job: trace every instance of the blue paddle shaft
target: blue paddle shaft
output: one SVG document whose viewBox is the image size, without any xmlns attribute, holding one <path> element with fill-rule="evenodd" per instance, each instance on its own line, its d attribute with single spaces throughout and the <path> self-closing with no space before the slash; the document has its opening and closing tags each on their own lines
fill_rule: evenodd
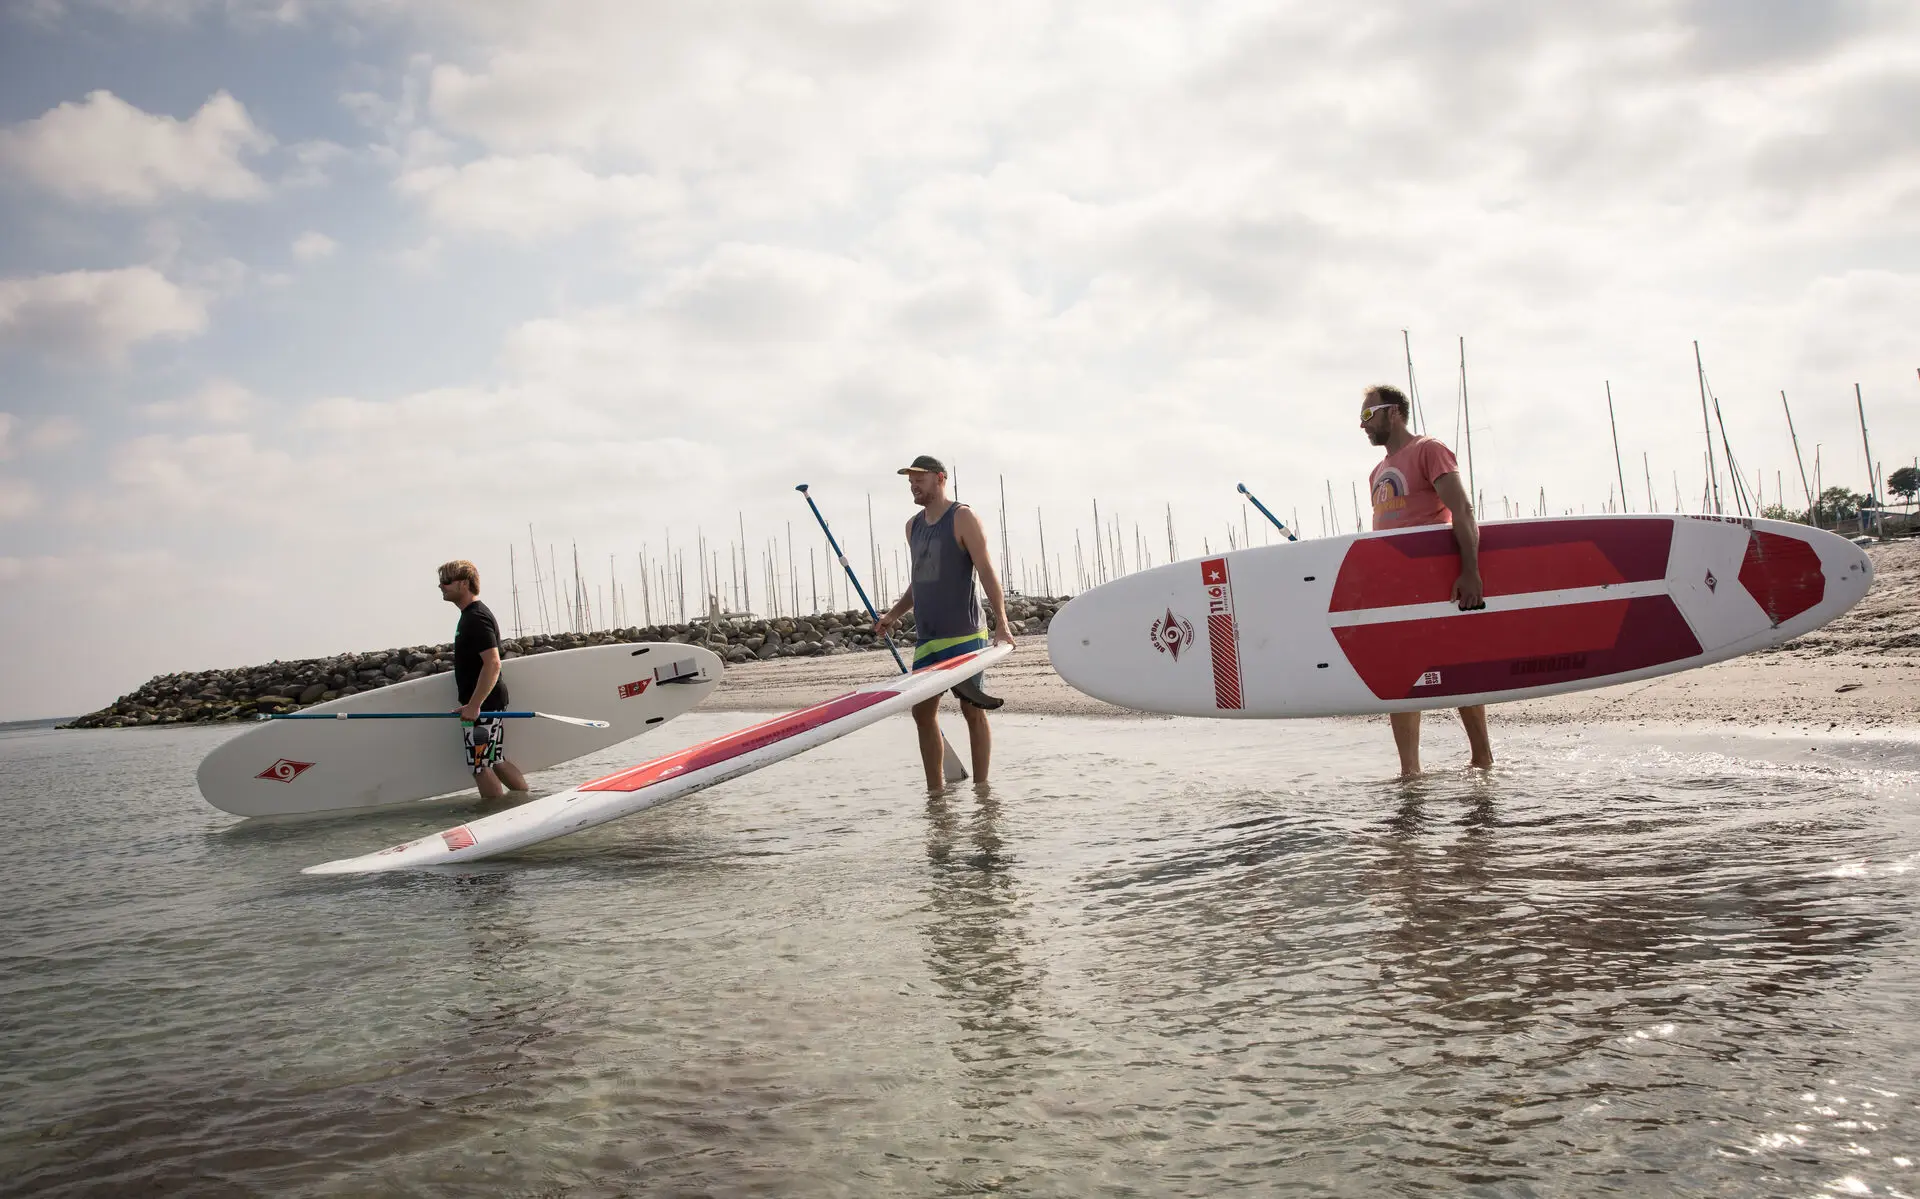
<svg viewBox="0 0 1920 1199">
<path fill-rule="evenodd" d="M 1281 532 L 1290 540 L 1297 541 L 1297 537 L 1287 526 L 1271 513 L 1251 491 L 1243 484 L 1237 484 L 1237 490 L 1253 503 L 1256 508 Z"/>
<path fill-rule="evenodd" d="M 448 719 L 459 718 L 459 712 L 398 712 L 394 713 L 302 713 L 270 714 L 267 719 L 278 720 L 331 720 L 354 719 Z M 542 714 L 532 711 L 482 711 L 481 716 L 491 719 L 498 718 L 535 718 Z"/>
<path fill-rule="evenodd" d="M 795 487 L 800 491 L 827 538 L 836 556 L 856 590 L 871 618 L 877 623 L 879 616 L 829 527 L 823 515 L 809 494 L 807 484 Z M 886 643 L 902 673 L 910 673 L 891 637 L 886 636 Z"/>
</svg>

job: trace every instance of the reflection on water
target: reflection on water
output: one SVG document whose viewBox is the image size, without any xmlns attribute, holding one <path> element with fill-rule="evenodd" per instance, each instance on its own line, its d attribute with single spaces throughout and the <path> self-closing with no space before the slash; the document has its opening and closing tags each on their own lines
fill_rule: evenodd
<svg viewBox="0 0 1920 1199">
<path fill-rule="evenodd" d="M 923 797 L 911 740 L 889 723 L 679 805 L 462 872 L 313 881 L 297 867 L 440 828 L 462 806 L 336 821 L 235 826 L 192 793 L 192 765 L 227 733 L 0 733 L 15 853 L 0 890 L 11 923 L 0 945 L 0 1193 L 339 1193 L 367 1191 L 751 1194 L 1685 1193 L 1920 1194 L 1916 943 L 1920 941 L 1920 750 L 1898 743 L 1514 733 L 1500 768 L 1391 782 L 1390 743 L 1364 722 L 1274 725 L 1015 718 L 1001 719 L 994 786 Z M 745 714 L 692 715 L 659 734 L 651 754 L 745 723 Z M 623 764 L 618 750 L 542 780 L 559 787 Z"/>
<path fill-rule="evenodd" d="M 965 1106 L 989 1112 L 1030 1091 L 1021 1074 L 1050 1051 L 1037 1036 L 1036 1011 L 1043 995 L 1044 975 L 1028 961 L 1034 954 L 1023 927 L 1023 903 L 1016 878 L 1016 864 L 999 832 L 1000 801 L 989 784 L 971 788 L 971 795 L 949 791 L 927 799 L 928 920 L 921 926 L 930 974 L 948 1000 L 947 1011 L 962 1033 L 948 1048 L 965 1067 L 968 1085 L 960 1101 Z"/>
</svg>

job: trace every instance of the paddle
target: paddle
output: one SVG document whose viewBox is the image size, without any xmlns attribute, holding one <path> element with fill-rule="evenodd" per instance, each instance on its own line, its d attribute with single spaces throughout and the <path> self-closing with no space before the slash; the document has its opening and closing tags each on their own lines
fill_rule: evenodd
<svg viewBox="0 0 1920 1199">
<path fill-rule="evenodd" d="M 1238 492 L 1246 496 L 1263 515 L 1281 532 L 1291 541 L 1297 541 L 1298 537 L 1282 522 L 1269 511 L 1247 488 L 1243 483 L 1236 484 Z"/>
<path fill-rule="evenodd" d="M 878 614 L 815 502 L 811 498 L 806 483 L 795 486 L 803 496 L 871 618 L 878 623 Z M 963 781 L 969 777 L 968 772 L 942 731 L 941 736 L 943 751 L 943 775 L 948 784 Z M 902 674 L 911 673 L 889 635 L 884 638 Z"/>
<path fill-rule="evenodd" d="M 270 714 L 262 718 L 273 720 L 379 720 L 402 719 L 452 719 L 460 717 L 458 712 L 395 712 L 389 713 L 330 712 L 326 713 L 298 713 Z M 587 728 L 604 729 L 610 727 L 610 722 L 535 711 L 485 711 L 480 714 L 488 719 L 545 719 Z"/>
</svg>

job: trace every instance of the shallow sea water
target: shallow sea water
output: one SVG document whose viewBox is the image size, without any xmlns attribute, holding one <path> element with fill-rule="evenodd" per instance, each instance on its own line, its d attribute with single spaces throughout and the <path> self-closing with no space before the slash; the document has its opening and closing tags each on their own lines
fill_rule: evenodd
<svg viewBox="0 0 1920 1199">
<path fill-rule="evenodd" d="M 1920 746 L 1906 741 L 1498 728 L 1502 764 L 1486 776 L 1449 766 L 1466 755 L 1456 727 L 1432 720 L 1425 780 L 1396 783 L 1385 725 L 1000 717 L 992 787 L 926 797 L 904 718 L 639 817 L 457 872 L 313 879 L 298 868 L 444 828 L 472 811 L 459 805 L 326 822 L 239 823 L 198 799 L 192 768 L 233 729 L 0 733 L 0 794 L 11 852 L 0 882 L 0 1191 L 10 1194 L 1147 1195 L 1912 1195 L 1920 1193 Z M 536 778 L 555 789 L 749 722 L 743 713 L 694 713 L 648 737 Z"/>
</svg>

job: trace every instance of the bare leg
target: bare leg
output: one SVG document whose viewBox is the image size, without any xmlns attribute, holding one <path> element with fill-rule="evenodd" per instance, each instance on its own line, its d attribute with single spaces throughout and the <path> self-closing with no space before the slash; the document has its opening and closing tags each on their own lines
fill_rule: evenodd
<svg viewBox="0 0 1920 1199">
<path fill-rule="evenodd" d="M 1458 710 L 1470 744 L 1471 752 L 1471 765 L 1478 768 L 1490 768 L 1494 762 L 1488 730 L 1485 705 L 1475 705 Z"/>
<path fill-rule="evenodd" d="M 523 774 L 512 762 L 501 760 L 492 768 L 497 778 L 511 791 L 524 792 L 530 790 Z"/>
<path fill-rule="evenodd" d="M 986 785 L 991 754 L 991 734 L 986 711 L 963 702 L 960 708 L 968 728 L 974 781 L 976 788 Z"/>
<path fill-rule="evenodd" d="M 1420 729 L 1421 713 L 1417 711 L 1390 713 L 1390 721 L 1401 767 L 1401 777 L 1408 778 L 1420 775 Z"/>
<path fill-rule="evenodd" d="M 497 800 L 505 794 L 505 788 L 491 766 L 476 774 L 475 779 L 480 795 L 485 801 Z"/>
<path fill-rule="evenodd" d="M 940 792 L 944 786 L 944 747 L 937 720 L 940 697 L 936 696 L 915 705 L 911 709 L 917 727 L 918 741 L 929 792 Z"/>
</svg>

